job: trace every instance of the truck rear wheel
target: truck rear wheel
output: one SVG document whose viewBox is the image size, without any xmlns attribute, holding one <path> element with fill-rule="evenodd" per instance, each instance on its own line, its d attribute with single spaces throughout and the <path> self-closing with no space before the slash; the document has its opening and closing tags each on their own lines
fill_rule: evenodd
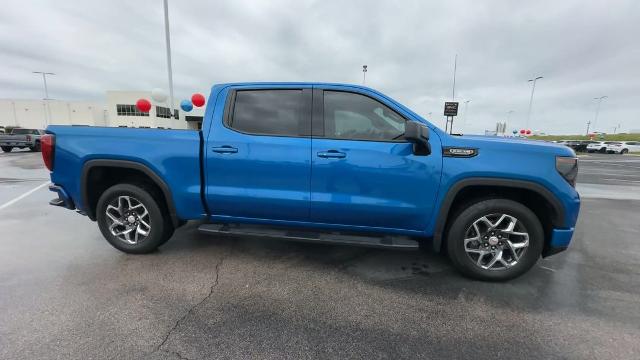
<svg viewBox="0 0 640 360">
<path fill-rule="evenodd" d="M 2 151 L 6 153 L 11 152 L 13 147 L 11 146 L 3 146 L 1 147 Z"/>
<path fill-rule="evenodd" d="M 97 221 L 102 234 L 109 243 L 117 249 L 127 253 L 136 254 L 150 253 L 166 242 L 173 233 L 173 227 L 166 213 L 152 195 L 153 191 L 142 186 L 130 184 L 118 184 L 109 188 L 103 193 L 98 201 L 96 212 Z"/>
<path fill-rule="evenodd" d="M 30 151 L 35 152 L 40 152 L 41 150 L 41 146 L 40 142 L 36 142 L 33 147 L 29 147 Z"/>
<path fill-rule="evenodd" d="M 503 281 L 515 278 L 525 273 L 536 263 L 540 256 L 543 248 L 544 234 L 542 226 L 536 215 L 528 208 L 520 203 L 506 199 L 491 199 L 478 202 L 459 212 L 449 228 L 447 239 L 447 247 L 450 258 L 457 269 L 466 276 L 482 280 L 495 281 Z"/>
</svg>

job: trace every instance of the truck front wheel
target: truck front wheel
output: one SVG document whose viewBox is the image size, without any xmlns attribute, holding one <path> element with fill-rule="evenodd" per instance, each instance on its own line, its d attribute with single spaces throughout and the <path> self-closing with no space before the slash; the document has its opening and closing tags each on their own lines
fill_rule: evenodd
<svg viewBox="0 0 640 360">
<path fill-rule="evenodd" d="M 137 254 L 150 253 L 167 241 L 173 233 L 173 227 L 168 217 L 165 213 L 152 195 L 154 189 L 148 189 L 143 186 L 128 184 L 117 184 L 107 189 L 99 198 L 96 211 L 97 222 L 103 235 L 112 246 L 126 253 Z"/>
<path fill-rule="evenodd" d="M 493 281 L 503 281 L 515 278 L 526 272 L 536 263 L 540 256 L 543 248 L 544 234 L 543 229 L 537 216 L 528 208 L 522 204 L 508 199 L 491 199 L 478 202 L 459 212 L 449 228 L 447 238 L 447 245 L 449 256 L 457 269 L 465 275 L 477 279 Z"/>
<path fill-rule="evenodd" d="M 11 152 L 13 147 L 11 146 L 3 146 L 1 147 L 2 151 L 6 153 Z"/>
</svg>

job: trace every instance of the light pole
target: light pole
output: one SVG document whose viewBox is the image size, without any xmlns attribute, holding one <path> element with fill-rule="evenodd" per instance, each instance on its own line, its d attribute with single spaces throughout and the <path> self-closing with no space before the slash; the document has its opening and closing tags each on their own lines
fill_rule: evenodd
<svg viewBox="0 0 640 360">
<path fill-rule="evenodd" d="M 45 106 L 45 127 L 47 126 L 50 120 L 50 110 L 48 101 L 49 99 L 47 83 L 46 79 L 46 75 L 55 75 L 55 73 L 48 72 L 34 71 L 32 72 L 36 74 L 41 74 L 43 79 L 45 98 L 44 96 Z"/>
<path fill-rule="evenodd" d="M 467 123 L 467 119 L 468 103 L 472 100 L 467 100 L 463 102 L 465 103 L 464 113 L 464 120 L 463 124 L 466 125 Z"/>
<path fill-rule="evenodd" d="M 528 114 L 526 124 L 526 129 L 529 129 L 530 117 L 531 117 L 532 105 L 535 88 L 535 87 L 537 80 L 544 78 L 542 76 L 538 76 L 533 79 L 529 79 L 528 82 L 533 82 L 533 84 L 531 92 L 530 101 L 528 110 Z"/>
<path fill-rule="evenodd" d="M 456 53 L 454 60 L 454 67 L 453 76 L 452 95 L 452 101 L 455 101 L 455 89 L 456 81 L 457 63 L 457 55 Z"/>
<path fill-rule="evenodd" d="M 597 100 L 597 104 L 596 109 L 595 116 L 593 124 L 593 128 L 595 132 L 597 129 L 597 122 L 600 108 L 602 100 L 603 100 L 609 97 L 607 96 L 603 96 L 599 97 L 596 97 L 592 99 Z"/>
<path fill-rule="evenodd" d="M 363 85 L 365 85 L 366 81 L 366 74 L 368 66 L 367 65 L 363 65 L 362 67 L 363 75 Z"/>
<path fill-rule="evenodd" d="M 170 115 L 172 119 L 174 116 L 174 94 L 173 90 L 172 69 L 171 53 L 170 40 L 170 32 L 168 10 L 168 0 L 163 0 L 164 10 L 165 33 L 166 47 L 166 51 L 168 70 L 169 91 L 170 95 Z"/>
<path fill-rule="evenodd" d="M 509 124 L 510 122 L 510 120 L 511 114 L 515 112 L 514 110 L 509 110 L 508 112 L 507 110 L 507 114 L 506 123 L 504 124 Z M 505 127 L 505 132 L 506 130 L 506 125 Z"/>
<path fill-rule="evenodd" d="M 511 110 L 507 111 L 507 122 L 509 122 L 511 115 L 511 114 L 515 112 L 514 110 Z"/>
</svg>

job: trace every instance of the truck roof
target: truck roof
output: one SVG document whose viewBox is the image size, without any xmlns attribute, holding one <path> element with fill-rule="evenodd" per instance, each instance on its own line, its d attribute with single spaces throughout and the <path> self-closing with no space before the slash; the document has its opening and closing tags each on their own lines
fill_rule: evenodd
<svg viewBox="0 0 640 360">
<path fill-rule="evenodd" d="M 214 84 L 214 88 L 216 86 L 224 87 L 229 86 L 324 86 L 343 87 L 358 88 L 367 90 L 372 91 L 378 93 L 378 91 L 376 90 L 362 85 L 345 83 L 316 82 L 231 82 L 227 83 Z"/>
</svg>

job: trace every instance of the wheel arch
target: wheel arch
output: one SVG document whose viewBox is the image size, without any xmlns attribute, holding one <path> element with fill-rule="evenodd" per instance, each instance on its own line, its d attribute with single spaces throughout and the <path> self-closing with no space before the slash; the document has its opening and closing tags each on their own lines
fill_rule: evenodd
<svg viewBox="0 0 640 360">
<path fill-rule="evenodd" d="M 432 244 L 435 251 L 439 252 L 442 248 L 447 227 L 450 222 L 451 215 L 455 213 L 456 207 L 465 203 L 465 194 L 472 190 L 480 190 L 470 195 L 469 200 L 485 197 L 490 198 L 491 194 L 512 198 L 517 197 L 519 193 L 535 194 L 533 201 L 536 206 L 549 207 L 551 211 L 547 212 L 539 208 L 531 209 L 539 218 L 543 226 L 545 234 L 545 252 L 550 238 L 550 234 L 553 227 L 562 227 L 565 221 L 564 208 L 562 204 L 553 193 L 543 186 L 533 182 L 521 180 L 477 177 L 460 180 L 450 187 L 440 207 L 435 224 Z M 536 204 L 542 200 L 543 204 Z"/>
<path fill-rule="evenodd" d="M 93 159 L 86 162 L 82 169 L 80 182 L 81 188 L 82 202 L 84 206 L 84 210 L 89 218 L 94 221 L 96 220 L 96 212 L 95 206 L 100 195 L 92 193 L 99 189 L 92 189 L 92 172 L 98 169 L 115 169 L 115 171 L 120 171 L 124 170 L 125 175 L 118 180 L 126 179 L 131 180 L 137 177 L 130 174 L 138 174 L 137 179 L 147 182 L 159 189 L 163 198 L 161 206 L 165 206 L 170 217 L 172 225 L 177 228 L 180 224 L 180 220 L 177 215 L 171 191 L 169 187 L 163 179 L 153 170 L 146 165 L 139 162 L 126 160 L 104 159 Z M 141 173 L 142 178 L 138 177 Z"/>
</svg>

